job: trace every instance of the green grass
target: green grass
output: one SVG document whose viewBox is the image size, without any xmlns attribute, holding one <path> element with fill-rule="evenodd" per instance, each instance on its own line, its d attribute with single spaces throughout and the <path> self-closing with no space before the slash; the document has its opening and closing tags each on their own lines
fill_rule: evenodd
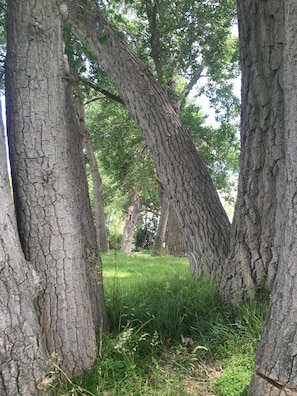
<svg viewBox="0 0 297 396">
<path fill-rule="evenodd" d="M 188 260 L 183 258 L 167 257 L 152 257 L 147 254 L 135 254 L 111 253 L 102 255 L 104 282 L 106 299 L 111 326 L 111 334 L 104 336 L 101 350 L 94 368 L 68 386 L 68 390 L 61 391 L 59 395 L 135 395 L 202 395 L 241 396 L 245 395 L 252 372 L 255 350 L 258 343 L 268 301 L 231 308 L 223 303 L 215 286 L 210 280 L 190 277 Z"/>
</svg>

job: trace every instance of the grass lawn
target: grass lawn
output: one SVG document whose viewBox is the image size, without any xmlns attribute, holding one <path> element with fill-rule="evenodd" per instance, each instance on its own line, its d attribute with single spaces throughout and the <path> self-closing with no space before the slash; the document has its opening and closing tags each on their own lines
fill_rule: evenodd
<svg viewBox="0 0 297 396">
<path fill-rule="evenodd" d="M 168 257 L 152 257 L 148 254 L 138 253 L 128 255 L 117 252 L 102 255 L 104 280 L 106 299 L 111 326 L 111 333 L 98 342 L 98 359 L 94 368 L 76 380 L 68 383 L 67 389 L 59 389 L 58 395 L 128 396 L 149 395 L 198 395 L 245 396 L 253 368 L 254 357 L 267 307 L 267 300 L 234 308 L 223 303 L 214 284 L 209 280 L 190 277 L 188 260 L 184 258 Z"/>
</svg>

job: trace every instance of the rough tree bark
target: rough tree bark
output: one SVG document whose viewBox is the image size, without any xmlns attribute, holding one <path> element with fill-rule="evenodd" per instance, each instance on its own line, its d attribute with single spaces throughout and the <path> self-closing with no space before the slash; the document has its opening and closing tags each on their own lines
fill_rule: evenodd
<svg viewBox="0 0 297 396">
<path fill-rule="evenodd" d="M 106 313 L 103 296 L 101 265 L 87 192 L 87 186 L 82 154 L 81 138 L 73 104 L 71 87 L 67 80 L 67 69 L 64 62 L 62 36 L 62 22 L 61 15 L 65 13 L 65 7 L 58 7 L 56 0 L 29 0 L 25 2 L 21 0 L 9 0 L 8 5 L 6 79 L 7 105 L 7 117 L 14 195 L 18 226 L 22 246 L 26 259 L 34 264 L 36 271 L 45 279 L 44 286 L 39 295 L 36 304 L 38 318 L 42 331 L 42 344 L 49 353 L 55 352 L 61 359 L 61 365 L 72 375 L 77 375 L 93 365 L 96 354 L 96 331 L 106 327 Z"/>
<path fill-rule="evenodd" d="M 94 53 L 114 84 L 123 100 L 130 111 L 145 139 L 152 154 L 159 178 L 166 190 L 169 199 L 176 211 L 179 224 L 183 232 L 192 271 L 198 275 L 205 274 L 213 277 L 221 275 L 222 265 L 228 253 L 230 224 L 209 174 L 202 163 L 195 147 L 189 135 L 181 123 L 175 111 L 166 94 L 143 63 L 134 55 L 128 44 L 120 40 L 112 27 L 108 25 L 95 6 L 89 11 L 85 1 L 67 0 L 69 19 L 73 25 L 76 35 L 85 43 L 91 45 Z"/>
<path fill-rule="evenodd" d="M 251 0 L 238 0 L 239 34 L 241 57 L 242 79 L 241 153 L 238 193 L 232 229 L 230 255 L 221 284 L 224 295 L 236 301 L 242 298 L 243 294 L 253 297 L 256 289 L 255 285 L 261 285 L 271 289 L 275 276 L 279 255 L 279 251 L 282 241 L 279 225 L 283 219 L 279 208 L 282 204 L 285 187 L 284 168 L 284 113 L 282 80 L 283 26 L 284 13 L 282 1 L 278 0 L 255 1 Z"/>
<path fill-rule="evenodd" d="M 278 269 L 273 291 L 270 308 L 265 322 L 259 347 L 257 352 L 255 372 L 252 379 L 248 395 L 266 396 L 297 395 L 297 361 L 296 356 L 297 334 L 296 329 L 297 307 L 297 292 L 296 288 L 297 276 L 297 243 L 296 239 L 297 229 L 297 197 L 296 193 L 297 177 L 297 164 L 296 160 L 297 144 L 297 104 L 296 100 L 297 84 L 297 71 L 296 67 L 297 47 L 297 1 L 289 0 L 284 1 L 280 0 L 279 6 L 285 5 L 285 19 L 284 30 L 285 34 L 284 61 L 285 129 L 285 151 L 286 155 L 285 162 L 285 179 L 286 183 L 284 221 L 284 242 L 280 254 Z"/>
<path fill-rule="evenodd" d="M 135 193 L 134 192 L 131 198 L 131 203 L 128 209 L 128 212 L 126 216 L 122 240 L 121 251 L 128 253 L 132 251 L 133 240 L 134 232 L 139 214 L 140 210 L 140 200 L 139 196 Z"/>
<path fill-rule="evenodd" d="M 171 207 L 169 207 L 169 213 L 167 226 L 165 238 L 166 248 L 166 254 L 174 256 L 178 256 L 180 257 L 185 256 L 185 242 L 181 231 L 177 223 L 176 216 L 176 214 L 174 209 L 171 205 Z"/>
<path fill-rule="evenodd" d="M 38 323 L 34 305 L 34 301 L 39 289 L 41 281 L 31 264 L 25 260 L 21 247 L 18 234 L 6 163 L 6 154 L 4 142 L 4 133 L 1 115 L 0 116 L 0 199 L 1 204 L 0 217 L 0 357 L 0 394 L 4 396 L 14 396 L 18 395 L 27 396 L 37 395 L 39 392 L 36 386 L 40 383 L 43 377 L 49 368 L 46 356 L 41 349 L 41 330 Z"/>
</svg>

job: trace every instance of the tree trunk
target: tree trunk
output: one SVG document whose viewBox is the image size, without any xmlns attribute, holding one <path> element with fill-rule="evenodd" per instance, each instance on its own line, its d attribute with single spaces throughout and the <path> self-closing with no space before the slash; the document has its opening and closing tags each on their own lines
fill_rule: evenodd
<svg viewBox="0 0 297 396">
<path fill-rule="evenodd" d="M 73 25 L 76 35 L 85 43 L 91 46 L 101 65 L 106 71 L 135 120 L 147 143 L 153 157 L 158 176 L 166 191 L 169 199 L 176 211 L 179 225 L 183 231 L 188 256 L 189 255 L 192 271 L 200 275 L 221 276 L 222 266 L 227 256 L 229 247 L 229 234 L 230 226 L 228 218 L 222 206 L 213 183 L 205 167 L 202 163 L 195 147 L 188 133 L 181 123 L 173 107 L 165 93 L 144 64 L 134 55 L 128 44 L 120 40 L 114 30 L 104 19 L 98 11 L 88 10 L 85 2 L 79 1 L 67 0 L 70 21 Z"/>
<path fill-rule="evenodd" d="M 124 252 L 129 253 L 132 251 L 133 240 L 134 232 L 136 225 L 137 220 L 140 210 L 140 201 L 139 197 L 135 192 L 132 196 L 131 200 L 131 204 L 128 209 L 128 212 L 126 216 L 123 234 L 121 250 Z"/>
<path fill-rule="evenodd" d="M 282 244 L 282 240 L 279 225 L 282 221 L 281 210 L 277 207 L 282 204 L 286 181 L 284 175 L 284 114 L 282 80 L 283 29 L 283 22 L 284 14 L 281 0 L 254 1 L 250 0 L 238 0 L 239 32 L 242 74 L 242 101 L 240 173 L 237 199 L 232 229 L 230 255 L 222 281 L 222 290 L 227 297 L 237 301 L 244 295 L 254 296 L 257 286 L 261 285 L 269 289 L 272 287 L 279 259 L 279 249 Z"/>
<path fill-rule="evenodd" d="M 21 0 L 9 0 L 8 6 L 6 82 L 7 86 L 7 116 L 14 196 L 19 232 L 26 259 L 32 262 L 40 275 L 45 279 L 44 286 L 37 300 L 36 307 L 41 328 L 43 345 L 49 353 L 55 353 L 60 357 L 62 366 L 72 375 L 77 375 L 93 365 L 96 354 L 96 331 L 106 327 L 106 313 L 103 297 L 101 262 L 98 253 L 95 233 L 88 196 L 80 132 L 73 104 L 71 87 L 68 82 L 63 53 L 61 13 L 65 14 L 65 9 L 57 7 L 56 0 L 29 0 L 25 2 Z"/>
<path fill-rule="evenodd" d="M 0 106 L 0 200 L 1 204 L 0 217 L 0 354 L 1 358 L 0 365 L 0 395 L 5 396 L 14 396 L 19 395 L 26 396 L 39 395 L 37 386 L 49 368 L 46 357 L 41 348 L 41 330 L 38 323 L 34 305 L 34 301 L 40 286 L 40 279 L 30 263 L 25 260 L 20 243 L 16 223 L 6 163 L 6 154 L 4 142 L 4 131 L 1 114 L 1 103 Z"/>
<path fill-rule="evenodd" d="M 107 236 L 105 218 L 104 211 L 104 207 L 102 187 L 102 180 L 100 176 L 97 160 L 94 151 L 91 139 L 86 126 L 84 106 L 78 97 L 76 101 L 76 107 L 79 119 L 81 134 L 82 132 L 83 141 L 86 151 L 89 163 L 93 186 L 93 193 L 94 207 L 95 221 L 97 240 L 100 252 L 109 252 L 109 245 Z"/>
<path fill-rule="evenodd" d="M 281 8 L 283 2 L 285 7 L 285 20 L 284 29 L 285 35 L 284 60 L 285 136 L 285 168 L 286 172 L 285 177 L 286 182 L 284 222 L 284 242 L 281 250 L 278 269 L 273 291 L 270 308 L 266 320 L 256 358 L 256 366 L 249 391 L 250 396 L 264 396 L 297 395 L 297 361 L 296 356 L 297 334 L 296 329 L 297 307 L 297 292 L 296 288 L 297 276 L 297 243 L 296 239 L 297 229 L 297 197 L 296 193 L 297 177 L 297 164 L 296 160 L 297 144 L 297 105 L 296 101 L 297 83 L 296 59 L 297 55 L 297 25 L 296 21 L 297 9 L 296 1 L 288 0 L 284 2 L 280 0 L 278 4 Z"/>
<path fill-rule="evenodd" d="M 169 212 L 168 221 L 165 239 L 166 247 L 166 254 L 179 257 L 185 256 L 185 244 L 182 233 L 179 227 L 176 218 L 176 216 L 173 206 L 169 207 Z"/>
<path fill-rule="evenodd" d="M 157 256 L 161 255 L 162 251 L 162 247 L 165 240 L 166 231 L 167 227 L 169 211 L 169 201 L 167 196 L 162 185 L 159 182 L 159 193 L 161 210 L 159 222 L 157 231 L 153 244 L 152 252 L 152 256 Z"/>
</svg>

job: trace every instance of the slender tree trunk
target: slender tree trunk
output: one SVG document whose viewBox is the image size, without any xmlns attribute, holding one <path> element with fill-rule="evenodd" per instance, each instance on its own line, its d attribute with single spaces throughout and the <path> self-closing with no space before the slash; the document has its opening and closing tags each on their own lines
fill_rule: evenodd
<svg viewBox="0 0 297 396">
<path fill-rule="evenodd" d="M 6 154 L 4 142 L 4 131 L 2 121 L 0 104 L 0 200 L 1 204 L 0 217 L 0 357 L 0 395 L 5 396 L 29 396 L 41 394 L 37 387 L 49 368 L 46 356 L 41 347 L 41 330 L 38 323 L 34 305 L 34 301 L 37 295 L 41 281 L 30 263 L 25 260 L 20 243 L 16 223 L 6 163 Z"/>
<path fill-rule="evenodd" d="M 96 237 L 88 197 L 80 131 L 74 109 L 71 87 L 67 80 L 67 71 L 64 66 L 61 13 L 65 14 L 63 7 L 59 8 L 55 0 L 29 0 L 25 2 L 21 0 L 9 0 L 8 5 L 7 53 L 6 75 L 7 89 L 7 114 L 14 195 L 19 232 L 26 259 L 32 262 L 45 281 L 36 304 L 39 322 L 41 326 L 43 346 L 50 353 L 56 353 L 61 359 L 61 363 L 70 375 L 77 375 L 93 365 L 96 354 L 96 331 L 106 327 L 106 312 L 103 297 L 101 263 L 97 248 Z"/>
<path fill-rule="evenodd" d="M 96 157 L 94 151 L 91 139 L 86 126 L 84 106 L 78 97 L 76 100 L 76 105 L 77 113 L 79 118 L 80 128 L 82 134 L 84 146 L 86 150 L 87 155 L 89 162 L 90 169 L 93 185 L 93 193 L 94 207 L 95 221 L 97 240 L 100 252 L 108 252 L 109 246 L 106 229 L 104 210 L 104 205 L 102 187 L 102 180 L 100 174 Z"/>
<path fill-rule="evenodd" d="M 297 229 L 297 197 L 296 193 L 297 177 L 297 165 L 296 161 L 297 143 L 297 104 L 296 100 L 297 88 L 297 71 L 296 67 L 297 47 L 297 1 L 289 0 L 279 1 L 280 8 L 284 2 L 285 10 L 285 22 L 284 26 L 285 36 L 284 59 L 284 85 L 285 107 L 285 139 L 286 143 L 285 150 L 286 155 L 285 164 L 285 176 L 286 184 L 284 222 L 284 242 L 280 254 L 279 264 L 270 307 L 265 323 L 256 359 L 256 367 L 249 390 L 249 395 L 266 396 L 297 395 L 297 361 L 296 356 L 297 334 L 296 330 L 297 320 L 297 292 L 296 288 L 297 276 L 297 243 L 296 239 Z"/>
<path fill-rule="evenodd" d="M 85 2 L 76 0 L 67 0 L 69 16 L 71 22 L 78 37 L 85 43 L 91 45 L 94 53 L 114 84 L 131 113 L 144 137 L 152 154 L 159 178 L 166 190 L 169 199 L 176 211 L 179 225 L 182 229 L 191 266 L 193 272 L 213 276 L 220 276 L 229 248 L 229 234 L 230 226 L 228 218 L 222 206 L 213 183 L 205 167 L 202 163 L 195 147 L 188 133 L 184 128 L 166 94 L 143 63 L 139 60 L 131 50 L 128 44 L 120 40 L 112 27 L 108 25 L 99 12 L 88 10 Z"/>
<path fill-rule="evenodd" d="M 161 210 L 159 222 L 157 232 L 154 240 L 152 252 L 152 256 L 157 256 L 161 255 L 162 251 L 162 247 L 165 240 L 166 230 L 168 221 L 169 211 L 169 201 L 167 196 L 161 184 L 159 182 L 159 193 Z"/>
<path fill-rule="evenodd" d="M 129 253 L 132 251 L 133 240 L 134 232 L 136 225 L 136 224 L 140 210 L 140 201 L 139 196 L 135 193 L 134 192 L 131 198 L 131 204 L 128 209 L 128 212 L 126 216 L 123 234 L 121 250 L 124 252 Z"/>
<path fill-rule="evenodd" d="M 257 286 L 262 285 L 271 290 L 279 259 L 279 249 L 282 244 L 281 230 L 278 225 L 282 223 L 282 213 L 278 207 L 282 204 L 286 181 L 284 175 L 284 105 L 282 84 L 283 24 L 284 15 L 283 8 L 283 1 L 277 0 L 254 1 L 250 0 L 238 0 L 239 32 L 242 74 L 242 100 L 240 173 L 237 199 L 232 230 L 230 256 L 225 268 L 226 272 L 222 278 L 222 288 L 224 295 L 237 301 L 247 294 L 253 298 Z"/>
</svg>

